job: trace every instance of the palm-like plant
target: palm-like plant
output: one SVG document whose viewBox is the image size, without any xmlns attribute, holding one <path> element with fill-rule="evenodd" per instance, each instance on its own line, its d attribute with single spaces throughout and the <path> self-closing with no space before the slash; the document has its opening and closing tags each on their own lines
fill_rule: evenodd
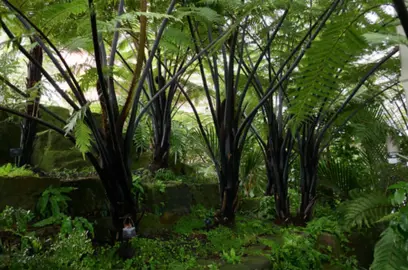
<svg viewBox="0 0 408 270">
<path fill-rule="evenodd" d="M 146 0 L 140 1 L 139 11 L 142 12 L 138 18 L 141 27 L 136 31 L 138 38 L 131 41 L 138 45 L 134 56 L 136 62 L 129 85 L 128 92 L 125 96 L 123 107 L 119 106 L 118 97 L 119 91 L 116 91 L 117 77 L 115 77 L 114 67 L 119 61 L 115 61 L 119 49 L 118 44 L 121 37 L 120 27 L 121 19 L 115 20 L 105 35 L 106 39 L 111 41 L 109 57 L 105 47 L 106 43 L 97 21 L 97 13 L 99 5 L 105 6 L 110 4 L 103 1 L 97 4 L 90 0 L 86 3 L 82 1 L 75 1 L 74 5 L 70 3 L 61 3 L 56 7 L 61 13 L 67 7 L 73 8 L 76 12 L 65 17 L 79 21 L 88 26 L 91 32 L 86 31 L 86 37 L 91 41 L 96 74 L 96 88 L 102 113 L 102 128 L 98 128 L 95 117 L 89 107 L 89 102 L 78 80 L 55 44 L 46 34 L 15 5 L 9 1 L 3 0 L 1 8 L 3 13 L 14 15 L 11 19 L 5 16 L 1 16 L 0 23 L 3 30 L 19 51 L 35 65 L 52 86 L 57 94 L 75 111 L 68 123 L 65 130 L 33 116 L 0 105 L 1 110 L 35 121 L 65 136 L 76 144 L 79 149 L 90 161 L 97 172 L 106 191 L 107 196 L 111 204 L 111 213 L 116 230 L 121 231 L 124 217 L 131 216 L 135 219 L 138 211 L 137 200 L 132 192 L 132 177 L 130 169 L 132 143 L 137 126 L 149 107 L 195 60 L 213 45 L 210 44 L 196 55 L 188 60 L 184 67 L 176 71 L 168 81 L 140 108 L 140 103 L 143 89 L 147 82 L 149 71 L 157 52 L 161 38 L 174 10 L 176 1 L 170 1 L 165 14 L 145 13 L 148 5 Z M 29 34 L 32 39 L 36 41 L 50 59 L 62 79 L 69 87 L 69 91 L 64 91 L 53 76 L 33 58 L 24 46 L 18 42 L 17 37 L 9 26 L 10 21 L 20 23 L 25 34 Z M 150 15 L 160 19 L 156 37 L 149 47 L 149 55 L 145 58 L 145 52 L 147 32 L 147 20 Z M 120 18 L 124 12 L 125 2 L 121 0 L 117 8 L 117 13 Z M 6 82 L 14 92 L 22 92 L 13 83 Z M 54 115 L 57 120 L 66 123 L 64 119 Z"/>
</svg>

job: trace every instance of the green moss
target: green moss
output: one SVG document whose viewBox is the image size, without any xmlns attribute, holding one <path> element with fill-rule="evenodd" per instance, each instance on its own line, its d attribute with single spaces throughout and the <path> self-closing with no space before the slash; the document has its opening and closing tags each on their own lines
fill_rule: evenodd
<svg viewBox="0 0 408 270">
<path fill-rule="evenodd" d="M 139 225 L 139 230 L 141 234 L 145 235 L 156 234 L 164 231 L 169 230 L 172 228 L 172 224 L 164 224 L 160 222 L 160 216 L 149 213 L 146 213 Z"/>
<path fill-rule="evenodd" d="M 56 106 L 48 106 L 47 109 L 51 111 L 53 113 L 57 115 L 61 118 L 65 120 L 67 120 L 70 116 L 70 112 L 67 108 Z M 64 124 L 59 121 L 47 113 L 42 110 L 40 110 L 40 115 L 41 119 L 51 124 L 60 128 L 64 128 Z M 40 132 L 45 130 L 49 128 L 42 125 L 37 125 L 37 131 Z"/>
<path fill-rule="evenodd" d="M 239 237 L 232 229 L 226 227 L 220 226 L 215 229 L 211 230 L 207 233 L 207 238 L 213 247 L 214 251 L 229 251 L 233 249 L 237 251 L 241 248 L 244 243 L 244 239 Z"/>
<path fill-rule="evenodd" d="M 42 132 L 38 133 L 37 138 L 34 145 L 34 152 L 32 156 L 32 162 L 33 166 L 37 167 L 45 171 L 49 172 L 56 169 L 82 169 L 91 165 L 88 161 L 84 160 L 82 155 L 74 146 L 69 140 L 65 138 L 61 135 L 54 131 L 50 130 L 47 130 Z"/>
<path fill-rule="evenodd" d="M 83 159 L 82 155 L 78 152 L 74 150 L 55 151 L 51 150 L 47 150 L 42 153 L 41 152 L 37 152 L 33 155 L 32 159 L 33 165 L 45 171 L 49 172 L 53 170 L 62 168 L 71 169 L 80 169 L 89 166 L 89 163 Z"/>
<path fill-rule="evenodd" d="M 201 205 L 194 205 L 191 209 L 191 213 L 180 218 L 180 220 L 175 224 L 174 229 L 173 227 L 174 232 L 182 234 L 190 234 L 196 232 L 205 228 L 205 219 L 209 218 L 211 219 L 214 215 L 214 213 L 212 209 L 208 209 L 204 207 Z"/>
<path fill-rule="evenodd" d="M 59 150 L 66 150 L 74 148 L 74 144 L 62 135 L 52 130 L 46 130 L 41 132 L 37 133 L 37 137 L 35 141 L 35 149 L 41 150 L 44 151 L 43 149 Z"/>
<path fill-rule="evenodd" d="M 207 184 L 193 184 L 189 185 L 190 191 L 192 196 L 192 200 L 194 205 L 201 205 L 207 208 L 215 208 L 219 207 L 220 203 L 219 189 L 218 184 L 214 183 L 209 183 Z"/>
<path fill-rule="evenodd" d="M 204 227 L 204 220 L 198 217 L 184 216 L 175 224 L 175 225 L 173 229 L 175 233 L 185 234 L 189 234 L 193 232 L 194 230 L 201 229 Z"/>
</svg>

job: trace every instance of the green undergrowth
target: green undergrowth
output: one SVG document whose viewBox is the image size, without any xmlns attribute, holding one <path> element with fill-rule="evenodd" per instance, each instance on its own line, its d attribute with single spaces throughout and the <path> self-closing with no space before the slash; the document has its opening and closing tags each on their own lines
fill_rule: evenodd
<svg viewBox="0 0 408 270">
<path fill-rule="evenodd" d="M 134 178 L 143 183 L 158 183 L 156 182 L 163 183 L 171 182 L 188 183 L 212 183 L 210 182 L 216 183 L 215 179 L 211 179 L 204 176 L 198 173 L 193 172 L 185 173 L 177 173 L 170 169 L 160 169 L 154 173 L 153 173 L 146 169 L 142 169 L 144 170 L 139 170 L 134 172 Z"/>
<path fill-rule="evenodd" d="M 119 255 L 125 247 L 118 244 L 114 246 L 93 246 L 91 242 L 92 230 L 89 225 L 66 216 L 59 230 L 53 235 L 45 237 L 39 235 L 36 231 L 28 230 L 29 224 L 35 214 L 27 211 L 14 210 L 10 208 L 0 215 L 0 231 L 12 231 L 21 241 L 21 245 L 8 246 L 1 242 L 0 269 L 162 269 L 221 269 L 229 265 L 233 266 L 244 263 L 246 259 L 252 256 L 261 256 L 270 261 L 272 269 L 291 270 L 327 269 L 327 264 L 336 268 L 329 269 L 357 269 L 355 259 L 345 256 L 347 242 L 334 216 L 315 219 L 304 228 L 294 227 L 278 227 L 268 220 L 259 219 L 255 214 L 237 215 L 235 226 L 230 228 L 220 226 L 207 230 L 204 223 L 213 217 L 213 211 L 198 206 L 193 208 L 191 214 L 180 218 L 176 224 L 165 232 L 140 236 L 131 240 L 127 248 L 132 247 L 135 255 L 130 259 L 126 260 L 121 259 Z M 341 251 L 329 246 L 322 247 L 317 243 L 321 234 L 328 234 L 339 240 Z M 51 211 L 48 216 L 57 215 Z M 58 215 L 63 215 L 63 207 Z"/>
<path fill-rule="evenodd" d="M 26 177 L 28 176 L 33 177 L 37 177 L 38 175 L 36 174 L 31 170 L 25 167 L 17 167 L 9 163 L 0 167 L 0 177 Z"/>
</svg>

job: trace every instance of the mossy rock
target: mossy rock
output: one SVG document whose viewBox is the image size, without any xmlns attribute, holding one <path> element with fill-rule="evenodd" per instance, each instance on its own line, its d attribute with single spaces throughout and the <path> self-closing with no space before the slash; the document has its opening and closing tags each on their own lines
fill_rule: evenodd
<svg viewBox="0 0 408 270">
<path fill-rule="evenodd" d="M 52 150 L 70 150 L 74 148 L 74 144 L 71 141 L 55 131 L 51 130 L 47 130 L 37 133 L 37 137 L 35 141 L 35 145 L 34 147 L 39 149 L 39 150 L 48 148 Z"/>
<path fill-rule="evenodd" d="M 324 232 L 320 234 L 319 234 L 317 238 L 316 246 L 319 251 L 324 254 L 332 255 L 336 258 L 338 258 L 341 256 L 342 252 L 341 244 L 340 240 L 336 235 Z"/>
<path fill-rule="evenodd" d="M 52 130 L 47 130 L 37 134 L 37 137 L 34 144 L 34 151 L 32 157 L 32 165 L 42 170 L 49 172 L 53 170 L 64 169 L 75 169 L 79 170 L 91 166 L 89 162 L 83 158 L 82 154 L 75 148 L 72 142 L 65 138 L 60 134 Z"/>
<path fill-rule="evenodd" d="M 16 177 L 10 178 L 4 177 L 0 177 L 0 210 L 2 211 L 7 205 L 12 206 L 17 208 L 21 208 L 29 210 L 34 210 L 38 200 L 44 190 L 51 186 L 56 187 L 60 186 L 60 180 L 53 178 L 25 177 Z"/>
<path fill-rule="evenodd" d="M 53 113 L 57 115 L 61 118 L 67 121 L 70 116 L 70 112 L 67 108 L 56 106 L 47 106 L 46 108 Z M 56 119 L 52 116 L 40 109 L 40 118 L 45 121 L 51 124 L 60 128 L 64 128 L 64 123 L 62 123 L 58 120 Z M 39 124 L 38 126 L 37 124 L 37 132 L 40 132 L 48 129 L 49 128 Z"/>
<path fill-rule="evenodd" d="M 218 184 L 214 183 L 205 183 L 201 184 L 193 184 L 189 185 L 190 190 L 192 197 L 192 203 L 195 205 L 201 205 L 205 207 L 206 208 L 217 208 L 220 206 L 220 202 L 219 189 Z"/>
</svg>

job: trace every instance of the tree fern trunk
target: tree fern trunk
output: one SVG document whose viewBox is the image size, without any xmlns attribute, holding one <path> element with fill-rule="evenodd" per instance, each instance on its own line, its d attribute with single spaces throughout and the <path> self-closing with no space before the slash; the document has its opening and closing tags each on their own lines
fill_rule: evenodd
<svg viewBox="0 0 408 270">
<path fill-rule="evenodd" d="M 237 209 L 238 202 L 238 198 L 239 178 L 238 173 L 234 173 L 232 170 L 227 170 L 222 176 L 220 188 L 221 204 L 221 209 L 216 213 L 215 218 L 216 223 L 228 226 L 233 226 L 235 223 L 235 214 Z"/>
<path fill-rule="evenodd" d="M 288 194 L 289 164 L 289 160 L 293 144 L 293 138 L 289 131 L 286 135 L 284 139 L 278 128 L 277 121 L 273 121 L 268 124 L 269 129 L 268 136 L 268 140 L 266 152 L 266 161 L 268 182 L 266 190 L 266 195 L 273 195 L 275 199 L 275 206 L 277 217 L 276 221 L 278 224 L 289 222 L 291 218 Z M 269 118 L 276 120 L 274 115 L 270 115 Z"/>
<path fill-rule="evenodd" d="M 301 165 L 300 170 L 300 181 L 301 201 L 296 221 L 300 225 L 304 225 L 312 219 L 313 210 L 316 200 L 316 191 L 318 176 L 317 177 L 319 157 L 317 152 L 318 148 L 315 144 L 314 139 L 307 136 L 303 136 L 300 146 L 302 148 L 300 152 L 300 161 Z"/>
<path fill-rule="evenodd" d="M 171 128 L 170 126 L 166 128 L 165 134 L 164 134 L 158 138 L 162 138 L 163 139 L 154 145 L 153 161 L 151 165 L 151 169 L 152 171 L 156 171 L 160 169 L 167 168 L 169 167 L 169 162 L 170 140 L 170 136 Z"/>
<path fill-rule="evenodd" d="M 171 110 L 170 106 L 166 106 L 167 100 L 166 94 L 164 91 L 161 96 L 157 100 L 154 104 L 152 112 L 152 120 L 153 124 L 154 140 L 153 161 L 151 165 L 151 170 L 155 172 L 160 169 L 168 168 L 169 164 L 170 139 L 171 131 Z"/>
<path fill-rule="evenodd" d="M 224 101 L 221 105 L 218 117 L 220 119 L 219 126 L 220 133 L 219 134 L 219 149 L 221 154 L 220 161 L 220 169 L 219 178 L 221 202 L 221 209 L 216 215 L 216 221 L 221 224 L 229 226 L 235 224 L 235 214 L 238 200 L 239 178 L 239 168 L 241 156 L 241 151 L 235 146 L 234 141 L 238 139 L 235 136 L 234 130 L 236 130 L 237 123 L 234 119 L 234 102 L 228 103 Z M 224 114 L 230 110 L 230 114 Z"/>
<path fill-rule="evenodd" d="M 37 123 L 34 120 L 24 119 L 21 124 L 21 129 L 20 148 L 22 148 L 22 155 L 19 159 L 18 166 L 22 166 L 27 164 L 31 164 L 31 157 L 33 150 L 34 141 L 36 136 Z M 28 92 L 32 92 L 36 90 L 32 90 L 41 80 L 42 75 L 40 69 L 30 61 L 27 66 L 27 78 L 26 87 Z M 38 91 L 33 101 L 29 100 L 26 101 L 26 113 L 31 116 L 35 117 L 39 117 L 40 92 L 38 87 Z M 39 63 L 42 64 L 43 60 L 43 51 L 40 45 L 36 45 L 30 52 L 31 56 Z"/>
<path fill-rule="evenodd" d="M 137 221 L 138 207 L 136 195 L 132 191 L 132 176 L 130 168 L 126 161 L 122 163 L 122 161 L 127 160 L 121 157 L 121 152 L 111 147 L 108 146 L 110 159 L 112 163 L 105 164 L 102 162 L 101 170 L 98 174 L 103 184 L 110 203 L 110 211 L 113 225 L 115 229 L 115 239 L 112 240 L 122 240 L 122 231 L 124 224 L 123 224 L 126 217 L 130 217 L 133 221 Z M 106 141 L 110 141 L 109 136 Z"/>
</svg>

